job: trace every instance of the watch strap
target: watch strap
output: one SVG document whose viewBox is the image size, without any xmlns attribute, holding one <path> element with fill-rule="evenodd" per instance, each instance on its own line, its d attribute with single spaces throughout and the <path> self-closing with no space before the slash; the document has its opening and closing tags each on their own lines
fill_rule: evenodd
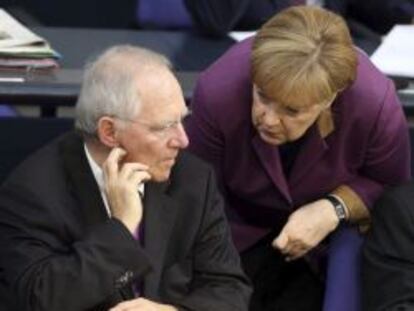
<svg viewBox="0 0 414 311">
<path fill-rule="evenodd" d="M 342 202 L 334 195 L 326 195 L 325 198 L 326 199 L 329 201 L 330 201 L 334 208 L 336 214 L 340 222 L 345 221 L 346 219 L 346 208 Z"/>
</svg>

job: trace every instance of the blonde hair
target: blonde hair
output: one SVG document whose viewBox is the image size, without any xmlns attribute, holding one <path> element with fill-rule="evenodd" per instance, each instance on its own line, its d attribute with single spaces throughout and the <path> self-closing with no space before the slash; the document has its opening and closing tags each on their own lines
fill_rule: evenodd
<svg viewBox="0 0 414 311">
<path fill-rule="evenodd" d="M 321 8 L 309 6 L 295 6 L 282 11 L 267 22 L 259 31 L 253 42 L 252 53 L 252 80 L 268 97 L 290 107 L 304 107 L 325 102 L 333 97 L 338 92 L 350 85 L 355 78 L 357 63 L 357 55 L 348 29 L 345 22 L 340 16 Z"/>
</svg>

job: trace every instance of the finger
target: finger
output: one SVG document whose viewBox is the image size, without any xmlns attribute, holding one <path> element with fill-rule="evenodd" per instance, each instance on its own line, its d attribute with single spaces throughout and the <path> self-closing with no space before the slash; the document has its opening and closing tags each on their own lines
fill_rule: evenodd
<svg viewBox="0 0 414 311">
<path fill-rule="evenodd" d="M 295 256 L 300 253 L 307 250 L 307 248 L 303 245 L 299 243 L 297 243 L 293 245 L 289 251 L 289 255 L 291 256 Z"/>
<path fill-rule="evenodd" d="M 146 181 L 151 179 L 151 176 L 148 171 L 134 171 L 131 175 L 128 180 L 135 186 L 136 186 Z"/>
<path fill-rule="evenodd" d="M 288 235 L 284 232 L 286 231 L 282 230 L 276 239 L 273 240 L 272 245 L 274 248 L 278 249 L 283 253 L 288 245 L 289 244 L 289 240 Z"/>
<path fill-rule="evenodd" d="M 302 257 L 307 253 L 308 253 L 309 249 L 307 249 L 303 248 L 298 250 L 293 254 L 286 257 L 286 261 L 292 261 L 298 259 Z"/>
<path fill-rule="evenodd" d="M 293 256 L 298 252 L 299 252 L 302 246 L 299 241 L 295 240 L 292 240 L 289 236 L 289 240 L 288 243 L 283 249 L 279 250 L 283 256 L 289 257 Z"/>
<path fill-rule="evenodd" d="M 141 163 L 135 162 L 129 162 L 123 164 L 119 171 L 119 177 L 122 178 L 128 179 L 134 172 L 139 171 L 148 171 L 149 167 L 146 165 Z"/>
<path fill-rule="evenodd" d="M 142 299 L 144 298 L 138 298 L 136 299 L 135 299 L 124 301 L 115 306 L 114 308 L 110 309 L 110 311 L 120 311 L 127 310 L 138 306 L 142 303 Z"/>
<path fill-rule="evenodd" d="M 118 147 L 112 149 L 104 163 L 103 168 L 104 176 L 106 176 L 109 178 L 116 175 L 117 174 L 120 160 L 125 156 L 127 152 L 123 149 Z"/>
<path fill-rule="evenodd" d="M 301 244 L 297 241 L 295 241 L 289 240 L 289 242 L 287 246 L 284 249 L 282 253 L 289 256 L 293 255 L 298 252 L 298 251 L 301 247 Z"/>
</svg>

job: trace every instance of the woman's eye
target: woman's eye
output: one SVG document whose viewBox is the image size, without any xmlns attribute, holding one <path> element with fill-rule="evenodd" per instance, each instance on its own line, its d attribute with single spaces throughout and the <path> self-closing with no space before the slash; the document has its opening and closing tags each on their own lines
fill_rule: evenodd
<svg viewBox="0 0 414 311">
<path fill-rule="evenodd" d="M 268 105 L 272 102 L 269 99 L 264 96 L 260 94 L 258 94 L 259 101 L 264 105 Z"/>
<path fill-rule="evenodd" d="M 298 114 L 300 112 L 296 109 L 290 108 L 289 107 L 285 107 L 285 111 L 288 112 L 286 113 L 292 116 L 294 116 Z"/>
</svg>

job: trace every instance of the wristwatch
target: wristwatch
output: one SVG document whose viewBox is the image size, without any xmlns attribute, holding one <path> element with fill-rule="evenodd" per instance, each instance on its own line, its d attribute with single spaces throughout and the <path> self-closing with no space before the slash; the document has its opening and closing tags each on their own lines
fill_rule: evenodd
<svg viewBox="0 0 414 311">
<path fill-rule="evenodd" d="M 334 195 L 326 195 L 324 198 L 331 202 L 331 203 L 333 206 L 336 214 L 340 222 L 342 222 L 346 220 L 346 208 L 342 202 Z"/>
</svg>

